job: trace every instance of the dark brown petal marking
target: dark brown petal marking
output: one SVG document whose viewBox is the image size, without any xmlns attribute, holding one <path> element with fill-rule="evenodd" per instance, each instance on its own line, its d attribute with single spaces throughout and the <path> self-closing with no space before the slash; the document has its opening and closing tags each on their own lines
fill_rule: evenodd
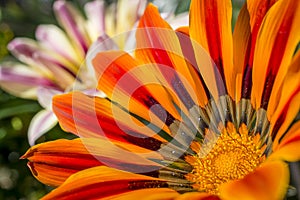
<svg viewBox="0 0 300 200">
<path fill-rule="evenodd" d="M 159 181 L 140 180 L 138 181 L 132 181 L 128 183 L 128 189 L 133 190 L 135 190 L 145 188 L 160 188 L 164 187 L 167 188 L 168 186 L 169 185 L 165 182 Z"/>
</svg>

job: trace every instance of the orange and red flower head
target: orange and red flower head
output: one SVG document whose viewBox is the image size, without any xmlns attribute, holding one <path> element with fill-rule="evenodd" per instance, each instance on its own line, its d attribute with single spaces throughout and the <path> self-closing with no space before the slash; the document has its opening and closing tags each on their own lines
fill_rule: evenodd
<svg viewBox="0 0 300 200">
<path fill-rule="evenodd" d="M 136 33 L 137 46 L 134 52 L 112 51 L 98 53 L 92 61 L 98 82 L 97 88 L 106 94 L 107 98 L 93 97 L 75 91 L 68 94 L 55 96 L 53 100 L 53 108 L 63 129 L 77 135 L 81 139 L 52 141 L 33 147 L 23 157 L 30 159 L 30 166 L 36 177 L 43 182 L 59 187 L 47 195 L 44 199 L 69 199 L 73 198 L 124 199 L 144 198 L 155 199 L 283 199 L 289 185 L 289 171 L 286 161 L 291 162 L 300 160 L 300 122 L 296 120 L 300 105 L 300 53 L 296 50 L 300 37 L 300 30 L 298 26 L 300 18 L 300 2 L 291 0 L 265 1 L 247 1 L 240 13 L 233 34 L 231 30 L 231 1 L 205 0 L 191 2 L 190 15 L 190 25 L 174 31 L 160 16 L 157 9 L 150 4 L 141 18 Z M 54 175 L 56 168 L 61 170 L 59 177 Z M 49 169 L 49 174 L 42 170 Z"/>
</svg>

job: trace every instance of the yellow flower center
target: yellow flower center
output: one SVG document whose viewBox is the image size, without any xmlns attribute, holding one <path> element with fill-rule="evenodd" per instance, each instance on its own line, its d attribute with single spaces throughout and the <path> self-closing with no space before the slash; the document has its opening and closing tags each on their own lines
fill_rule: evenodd
<svg viewBox="0 0 300 200">
<path fill-rule="evenodd" d="M 229 181 L 243 178 L 243 177 L 251 172 L 263 162 L 265 158 L 263 154 L 265 147 L 259 147 L 260 141 L 259 143 L 260 135 L 252 136 L 248 135 L 248 131 L 244 123 L 239 129 L 238 133 L 230 122 L 227 127 L 222 129 L 221 133 L 218 137 L 214 136 L 217 134 L 207 131 L 211 138 L 206 144 L 198 145 L 198 154 L 195 156 L 190 156 L 186 157 L 186 161 L 190 163 L 193 167 L 192 172 L 187 175 L 186 178 L 193 183 L 195 189 L 213 194 L 218 194 L 220 185 Z M 197 145 L 192 144 L 192 148 L 197 149 Z"/>
</svg>

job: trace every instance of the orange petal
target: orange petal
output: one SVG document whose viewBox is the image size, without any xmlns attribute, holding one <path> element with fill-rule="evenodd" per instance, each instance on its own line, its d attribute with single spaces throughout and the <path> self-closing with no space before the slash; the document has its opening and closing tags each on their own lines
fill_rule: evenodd
<svg viewBox="0 0 300 200">
<path fill-rule="evenodd" d="M 300 1 L 288 0 L 286 1 L 279 1 L 272 6 L 265 18 L 259 31 L 254 55 L 253 68 L 253 87 L 251 100 L 253 105 L 257 109 L 261 107 L 273 110 L 275 109 L 272 107 L 268 107 L 269 99 L 275 101 L 279 89 L 288 70 L 288 67 L 291 61 L 296 47 L 300 39 L 300 30 L 297 25 L 300 24 Z M 273 102 L 271 106 L 275 105 Z"/>
<path fill-rule="evenodd" d="M 236 23 L 233 35 L 234 67 L 234 71 L 236 78 L 237 82 L 236 89 L 236 101 L 239 101 L 241 97 L 244 98 L 249 99 L 251 95 L 252 79 L 253 57 L 256 44 L 257 36 L 259 29 L 266 14 L 270 7 L 274 4 L 276 0 L 268 1 L 270 0 L 262 0 L 260 1 L 247 1 L 241 10 Z"/>
<path fill-rule="evenodd" d="M 43 200 L 50 199 L 58 199 L 62 200 L 67 199 L 98 199 L 136 190 L 151 187 L 167 187 L 167 184 L 163 181 L 159 179 L 118 170 L 103 166 L 83 170 L 71 176 L 59 187 L 51 192 L 43 198 Z"/>
<path fill-rule="evenodd" d="M 102 165 L 110 166 L 114 168 L 142 173 L 156 170 L 161 167 L 161 166 L 154 162 L 150 161 L 150 159 L 161 160 L 163 159 L 158 153 L 147 150 L 138 146 L 116 141 L 113 142 L 105 139 L 89 138 L 81 138 L 83 139 L 67 140 L 58 140 L 37 145 L 31 148 L 22 158 L 26 158 L 30 161 L 29 166 L 32 172 L 36 177 L 40 181 L 47 184 L 56 186 L 60 184 L 73 173 L 89 168 Z"/>
<path fill-rule="evenodd" d="M 80 170 L 76 170 L 69 168 L 67 169 L 62 167 L 58 167 L 42 163 L 36 162 L 38 163 L 32 162 L 28 162 L 27 165 L 35 178 L 44 184 L 54 187 L 56 187 L 62 184 L 67 178 L 73 174 L 77 173 Z"/>
<path fill-rule="evenodd" d="M 32 147 L 22 156 L 23 159 L 27 158 L 29 161 L 28 165 L 32 173 L 37 179 L 45 184 L 53 186 L 57 186 L 61 184 L 71 175 L 81 170 L 92 167 L 102 165 L 102 163 L 89 153 L 79 139 L 71 140 L 66 140 L 62 139 L 57 141 L 43 143 Z"/>
<path fill-rule="evenodd" d="M 298 122 L 294 124 L 289 130 L 281 139 L 280 143 L 278 145 L 274 146 L 274 152 L 270 157 L 270 159 L 281 159 L 290 162 L 295 162 L 300 160 L 300 148 L 299 150 L 300 142 L 300 122 Z"/>
<path fill-rule="evenodd" d="M 150 4 L 143 15 L 140 20 L 139 27 L 136 34 L 137 42 L 137 48 L 135 52 L 136 58 L 140 60 L 143 64 L 155 63 L 156 69 L 153 73 L 165 87 L 173 90 L 175 94 L 177 94 L 186 107 L 189 109 L 196 103 L 203 104 L 203 96 L 199 95 L 205 92 L 197 73 L 199 73 L 195 70 L 196 64 L 186 56 L 182 44 L 178 35 L 182 38 L 189 38 L 186 34 L 173 31 L 171 28 L 160 16 L 157 8 Z"/>
<path fill-rule="evenodd" d="M 300 121 L 297 122 L 291 126 L 291 127 L 285 135 L 281 138 L 280 137 L 280 142 L 278 146 L 276 147 L 280 148 L 284 147 L 286 145 L 295 141 L 297 141 L 300 136 Z M 275 151 L 278 148 L 274 148 Z"/>
<path fill-rule="evenodd" d="M 92 137 L 96 138 L 103 137 L 139 145 L 154 150 L 160 149 L 161 141 L 165 141 L 147 126 L 145 126 L 140 122 L 134 118 L 128 113 L 115 104 L 103 98 L 93 97 L 89 97 L 79 92 L 75 92 L 67 94 L 58 95 L 53 98 L 53 111 L 57 116 L 61 125 L 64 130 L 81 136 L 82 137 Z"/>
<path fill-rule="evenodd" d="M 169 24 L 162 19 L 157 8 L 151 4 L 146 8 L 144 15 L 141 17 L 138 28 L 141 28 L 137 32 L 136 36 L 137 38 L 137 48 L 135 54 L 138 59 L 143 58 L 146 63 L 149 58 L 151 62 L 165 65 L 169 67 L 175 67 L 181 75 L 182 73 L 186 79 L 194 86 L 193 80 L 184 60 L 180 45 L 175 31 L 173 31 Z M 156 54 L 160 52 L 160 55 L 156 55 Z M 150 51 L 147 49 L 152 48 Z"/>
<path fill-rule="evenodd" d="M 291 143 L 285 145 L 279 148 L 278 149 L 277 151 L 273 153 L 274 154 L 270 156 L 270 159 L 278 160 L 278 159 L 290 162 L 296 162 L 300 161 L 300 153 L 299 149 L 300 143 L 300 137 L 298 136 L 298 137 L 293 139 L 295 140 Z"/>
<path fill-rule="evenodd" d="M 189 36 L 189 27 L 187 26 L 182 26 L 184 27 L 180 27 L 176 29 L 176 31 L 184 34 L 188 36 Z"/>
<path fill-rule="evenodd" d="M 197 100 L 196 103 L 202 107 L 206 107 L 205 106 L 208 102 L 208 98 L 210 98 L 210 95 L 207 87 L 205 84 L 204 79 L 201 75 L 200 70 L 199 72 L 199 67 L 197 64 L 195 53 L 193 50 L 193 43 L 190 37 L 187 36 L 189 36 L 188 29 L 183 30 L 185 29 L 184 28 L 183 26 L 182 29 L 177 29 L 177 33 L 176 33 L 181 45 L 182 53 L 183 51 L 183 56 L 186 60 L 186 63 L 189 69 L 194 81 L 197 88 L 195 91 L 197 96 Z M 205 64 L 203 60 L 202 63 L 198 63 L 199 64 Z M 205 60 L 205 58 L 202 59 Z M 210 57 L 209 60 L 210 62 Z"/>
<path fill-rule="evenodd" d="M 189 193 L 185 193 L 174 199 L 177 200 L 219 200 L 221 199 L 217 196 L 205 193 L 197 192 L 187 192 Z"/>
<path fill-rule="evenodd" d="M 89 152 L 91 154 L 101 161 L 104 164 L 111 167 L 123 170 L 137 172 L 141 173 L 142 172 L 146 172 L 153 171 L 161 167 L 160 165 L 150 160 L 156 160 L 158 161 L 163 159 L 161 155 L 155 151 L 153 151 L 140 147 L 136 145 L 126 143 L 118 141 L 113 141 L 103 138 L 81 138 L 82 142 L 86 148 Z"/>
<path fill-rule="evenodd" d="M 240 11 L 237 20 L 233 34 L 233 52 L 234 71 L 236 78 L 236 100 L 238 103 L 241 97 L 247 96 L 242 94 L 242 90 L 246 95 L 249 92 L 245 91 L 249 89 L 247 88 L 243 90 L 242 89 L 243 85 L 248 83 L 252 79 L 248 80 L 247 81 L 247 77 L 245 77 L 245 70 L 247 66 L 247 61 L 249 56 L 249 52 L 251 41 L 251 33 L 250 20 L 250 16 L 249 12 L 247 8 L 247 4 L 244 4 L 244 5 Z"/>
<path fill-rule="evenodd" d="M 279 199 L 283 199 L 286 193 L 288 187 L 289 181 L 289 171 L 288 166 L 286 163 L 279 161 L 268 161 L 259 167 L 253 172 L 247 175 L 243 178 L 239 180 L 232 181 L 221 186 L 220 191 L 220 195 L 222 199 L 239 200 L 243 199 L 244 200 L 255 200 L 257 199 L 262 200 Z"/>
<path fill-rule="evenodd" d="M 168 125 L 173 122 L 174 118 L 180 118 L 179 114 L 173 106 L 172 101 L 172 97 L 160 84 L 160 83 L 153 74 L 151 69 L 152 65 L 139 65 L 137 61 L 128 54 L 121 51 L 112 51 L 108 52 L 103 52 L 98 54 L 93 60 L 93 64 L 97 74 L 98 80 L 98 85 L 99 89 L 105 92 L 109 98 L 131 112 L 147 120 L 151 122 L 159 127 L 163 127 L 165 122 Z M 159 112 L 150 111 L 151 107 L 156 104 L 160 104 L 162 107 Z M 165 121 L 164 116 L 160 115 L 161 111 L 166 114 L 169 121 Z"/>
<path fill-rule="evenodd" d="M 227 93 L 233 98 L 235 97 L 235 80 L 232 73 L 233 71 L 233 47 L 232 43 L 231 20 L 232 14 L 231 1 L 229 0 L 217 1 L 219 0 L 205 0 L 201 1 L 200 0 L 196 1 L 192 1 L 191 5 L 190 16 L 190 28 L 189 32 L 191 37 L 209 53 L 216 65 L 218 73 L 215 74 L 215 81 L 223 80 L 224 82 L 218 83 L 218 87 L 220 95 L 224 95 L 225 91 L 220 84 L 224 84 L 226 80 Z M 204 62 L 198 57 L 196 57 L 198 63 Z M 214 72 L 206 76 L 211 78 Z M 199 55 L 194 44 L 196 55 Z M 203 77 L 206 77 L 204 74 Z"/>
<path fill-rule="evenodd" d="M 140 199 L 147 200 L 171 200 L 176 198 L 176 197 L 180 195 L 175 191 L 171 189 L 165 188 L 153 188 L 149 189 L 142 189 L 128 192 L 116 195 L 111 196 L 106 198 L 101 199 L 104 200 L 109 200 L 111 199 L 126 200 Z"/>
<path fill-rule="evenodd" d="M 271 119 L 271 125 L 272 123 L 271 129 L 272 137 L 274 141 L 274 145 L 276 145 L 279 143 L 280 139 L 284 134 L 291 124 L 292 124 L 296 117 L 299 112 L 300 108 L 300 103 L 299 105 L 300 99 L 300 87 L 298 87 L 298 88 L 285 105 L 280 114 L 280 116 L 276 120 L 275 122 L 274 117 L 272 121 Z"/>
<path fill-rule="evenodd" d="M 273 126 L 271 131 L 279 137 L 284 133 L 287 127 L 286 126 L 284 130 L 282 124 L 284 120 L 290 123 L 294 120 L 295 115 L 298 113 L 299 107 L 299 101 L 295 99 L 300 91 L 300 50 L 294 57 L 293 61 L 289 67 L 289 69 L 283 82 L 278 91 L 278 95 L 269 101 L 270 106 L 267 111 L 268 117 L 274 126 Z M 295 114 L 290 114 L 288 119 L 287 117 L 287 112 L 292 112 Z M 295 102 L 293 106 L 290 106 L 293 100 Z M 279 133 L 276 132 L 279 131 L 279 127 L 281 129 Z M 290 108 L 290 110 L 287 109 Z"/>
</svg>

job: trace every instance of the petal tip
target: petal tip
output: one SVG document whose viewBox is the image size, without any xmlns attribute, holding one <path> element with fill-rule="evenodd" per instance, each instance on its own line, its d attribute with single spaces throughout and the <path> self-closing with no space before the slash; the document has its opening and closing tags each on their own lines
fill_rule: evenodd
<svg viewBox="0 0 300 200">
<path fill-rule="evenodd" d="M 62 0 L 57 0 L 59 1 L 55 1 L 53 5 L 53 9 L 57 11 L 59 10 L 67 4 L 66 1 Z"/>
<path fill-rule="evenodd" d="M 13 51 L 19 44 L 20 43 L 18 38 L 16 38 L 14 39 L 8 43 L 7 48 L 9 51 Z"/>
</svg>

